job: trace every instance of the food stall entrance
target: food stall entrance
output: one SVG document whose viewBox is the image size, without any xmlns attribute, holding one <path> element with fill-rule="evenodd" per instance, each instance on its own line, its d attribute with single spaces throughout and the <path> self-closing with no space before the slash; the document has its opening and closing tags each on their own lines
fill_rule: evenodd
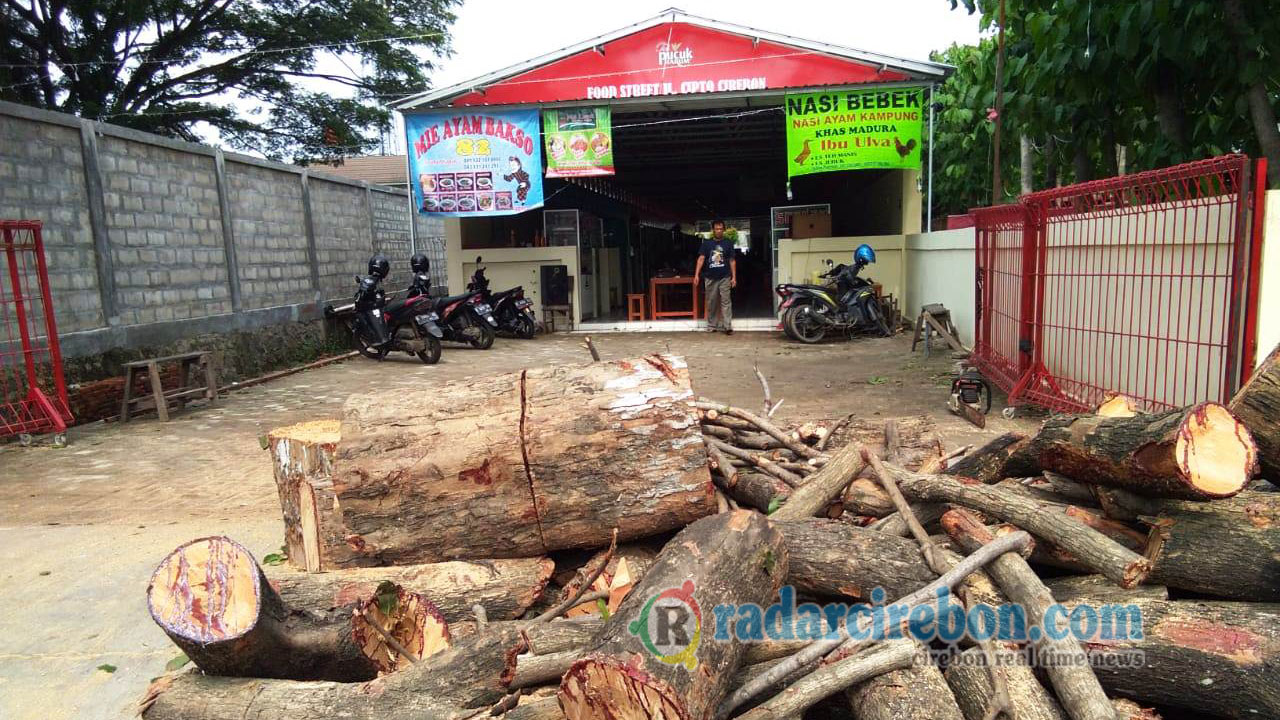
<svg viewBox="0 0 1280 720">
<path fill-rule="evenodd" d="M 828 143 L 789 147 L 789 98 L 814 91 L 844 102 L 844 94 L 875 88 L 887 119 L 893 111 L 921 113 L 919 89 L 946 77 L 949 67 L 817 43 L 669 11 L 658 17 L 456 86 L 413 96 L 396 106 L 405 116 L 417 209 L 447 215 L 446 232 L 451 292 L 462 291 L 478 250 L 482 251 L 493 287 L 520 284 L 538 301 L 542 265 L 553 264 L 567 273 L 576 322 L 626 323 L 628 295 L 644 294 L 647 322 L 694 311 L 690 279 L 699 247 L 714 219 L 724 219 L 735 242 L 738 286 L 734 293 L 735 318 L 761 318 L 772 327 L 772 286 L 780 280 L 779 247 L 790 238 L 858 239 L 918 231 L 920 222 L 919 143 L 898 141 L 897 151 L 916 167 L 795 172 L 795 165 L 818 162 Z M 525 139 L 513 127 L 538 137 L 536 158 L 510 153 L 510 168 L 501 165 L 493 172 L 496 199 L 453 199 L 451 212 L 440 211 L 445 198 L 431 198 L 433 164 L 413 165 L 441 140 L 415 124 L 419 115 L 455 131 L 496 129 L 505 141 Z M 536 169 L 538 202 L 521 209 L 513 190 Z M 534 113 L 532 123 L 520 126 L 519 113 Z M 469 170 L 476 158 L 463 157 L 456 166 Z M 831 145 L 862 140 L 831 137 Z M 498 178 L 514 184 L 505 191 Z"/>
</svg>

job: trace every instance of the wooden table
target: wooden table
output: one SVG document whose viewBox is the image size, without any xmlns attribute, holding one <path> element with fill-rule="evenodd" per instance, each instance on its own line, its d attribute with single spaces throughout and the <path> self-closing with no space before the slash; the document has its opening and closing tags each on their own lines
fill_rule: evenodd
<svg viewBox="0 0 1280 720">
<path fill-rule="evenodd" d="M 699 318 L 699 290 L 692 276 L 676 276 L 678 277 L 650 278 L 650 293 L 651 315 L 652 319 L 671 318 L 687 318 L 695 320 Z M 692 292 L 692 308 L 687 310 L 671 310 L 663 311 L 659 302 L 660 290 L 666 287 L 685 285 L 689 286 Z"/>
</svg>

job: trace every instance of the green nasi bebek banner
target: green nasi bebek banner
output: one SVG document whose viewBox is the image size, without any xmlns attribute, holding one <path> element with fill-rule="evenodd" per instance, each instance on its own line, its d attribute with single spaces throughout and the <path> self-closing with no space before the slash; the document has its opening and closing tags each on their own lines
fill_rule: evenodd
<svg viewBox="0 0 1280 720">
<path fill-rule="evenodd" d="M 786 96 L 786 125 L 788 160 L 788 178 L 800 175 L 845 170 L 872 169 L 918 169 L 921 164 L 923 88 L 888 89 L 823 92 Z"/>
</svg>

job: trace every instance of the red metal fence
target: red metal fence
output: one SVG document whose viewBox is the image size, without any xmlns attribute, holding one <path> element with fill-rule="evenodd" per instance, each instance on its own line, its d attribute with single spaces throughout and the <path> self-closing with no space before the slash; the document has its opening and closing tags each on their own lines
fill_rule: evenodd
<svg viewBox="0 0 1280 720">
<path fill-rule="evenodd" d="M 1016 204 L 973 210 L 976 223 L 978 329 L 973 358 L 980 370 L 1009 394 L 1009 405 L 1034 404 L 1059 412 L 1086 412 L 1098 405 L 1106 391 L 1123 392 L 1151 411 L 1207 400 L 1225 401 L 1248 375 L 1255 349 L 1249 334 L 1255 321 L 1262 203 L 1255 181 L 1265 174 L 1265 162 L 1231 155 L 1155 171 L 1053 189 L 1025 196 Z"/>
<path fill-rule="evenodd" d="M 63 432 L 72 418 L 70 414 L 41 234 L 41 224 L 36 221 L 0 221 L 0 333 L 0 419 L 0 436 L 22 433 Z"/>
</svg>

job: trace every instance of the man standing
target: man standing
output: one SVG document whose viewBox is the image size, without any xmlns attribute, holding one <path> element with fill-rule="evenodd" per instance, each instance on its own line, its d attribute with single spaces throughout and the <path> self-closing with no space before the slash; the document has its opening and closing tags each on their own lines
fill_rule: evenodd
<svg viewBox="0 0 1280 720">
<path fill-rule="evenodd" d="M 705 278 L 705 305 L 708 332 L 722 330 L 732 336 L 732 320 L 731 289 L 736 287 L 736 262 L 733 243 L 725 237 L 725 224 L 723 220 L 715 220 L 712 225 L 712 239 L 704 240 L 701 246 L 694 273 L 695 289 L 701 278 Z"/>
</svg>

